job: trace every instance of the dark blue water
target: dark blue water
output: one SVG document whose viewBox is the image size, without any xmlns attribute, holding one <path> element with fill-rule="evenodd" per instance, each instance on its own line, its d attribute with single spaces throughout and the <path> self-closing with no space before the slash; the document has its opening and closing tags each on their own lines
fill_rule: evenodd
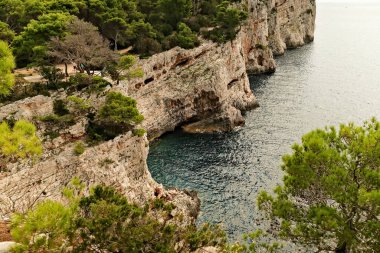
<svg viewBox="0 0 380 253">
<path fill-rule="evenodd" d="M 268 76 L 251 77 L 251 86 L 261 106 L 257 109 L 246 114 L 246 126 L 233 133 L 208 135 L 195 135 L 185 134 L 179 131 L 167 135 L 157 142 L 152 143 L 148 164 L 154 178 L 166 186 L 190 189 L 198 191 L 202 204 L 199 222 L 222 223 L 232 239 L 237 239 L 243 233 L 253 230 L 260 216 L 255 208 L 257 193 L 261 190 L 270 190 L 280 183 L 283 175 L 280 167 L 282 154 L 289 152 L 291 144 L 299 140 L 303 134 L 315 128 L 353 121 L 359 123 L 373 116 L 380 118 L 380 5 L 334 4 L 323 3 L 318 6 L 316 39 L 314 43 L 299 49 L 290 51 L 278 59 L 278 69 L 275 74 Z"/>
</svg>

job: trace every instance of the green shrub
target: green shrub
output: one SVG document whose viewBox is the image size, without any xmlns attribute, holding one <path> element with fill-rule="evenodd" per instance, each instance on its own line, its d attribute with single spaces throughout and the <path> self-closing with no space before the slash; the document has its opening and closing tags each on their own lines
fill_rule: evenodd
<svg viewBox="0 0 380 253">
<path fill-rule="evenodd" d="M 52 140 L 59 137 L 60 136 L 59 132 L 55 131 L 48 131 L 44 133 L 44 136 L 46 136 L 50 138 Z"/>
<path fill-rule="evenodd" d="M 70 230 L 73 214 L 71 209 L 58 202 L 48 200 L 38 205 L 35 209 L 29 211 L 25 214 L 17 214 L 12 217 L 12 223 L 11 234 L 14 240 L 19 243 L 12 249 L 12 252 L 20 253 L 25 252 L 52 252 L 51 249 L 57 249 L 56 245 L 60 245 L 62 242 L 62 236 L 69 232 Z"/>
<path fill-rule="evenodd" d="M 83 197 L 83 186 L 79 185 L 74 188 L 66 188 L 63 195 L 68 197 L 67 206 L 53 201 L 43 202 L 24 215 L 20 214 L 13 216 L 11 230 L 14 239 L 18 244 L 13 252 L 69 252 L 93 252 L 95 244 L 98 252 L 137 253 L 141 252 L 154 253 L 177 253 L 176 246 L 180 241 L 184 249 L 196 250 L 208 246 L 218 246 L 223 247 L 226 241 L 225 234 L 221 229 L 215 226 L 206 225 L 199 230 L 192 224 L 181 228 L 170 221 L 176 219 L 169 213 L 176 207 L 163 199 L 159 199 L 152 202 L 148 202 L 142 207 L 129 203 L 126 197 L 109 187 L 99 186 L 92 189 L 89 196 Z"/>
<path fill-rule="evenodd" d="M 23 78 L 18 77 L 17 79 L 16 77 L 16 84 L 14 85 L 12 90 L 8 95 L 4 96 L 0 96 L 0 103 L 9 103 L 15 101 L 24 99 L 29 97 L 33 97 L 39 95 L 50 96 L 50 94 L 47 85 L 42 83 L 36 83 L 30 84 L 26 82 Z"/>
<path fill-rule="evenodd" d="M 136 136 L 141 137 L 145 135 L 146 131 L 145 129 L 134 129 L 133 131 L 133 135 Z"/>
<path fill-rule="evenodd" d="M 84 153 L 85 151 L 85 147 L 83 142 L 80 141 L 76 143 L 74 149 L 74 154 L 78 156 Z"/>
<path fill-rule="evenodd" d="M 256 44 L 255 47 L 257 49 L 264 50 L 268 49 L 266 48 L 268 47 L 262 44 Z"/>
<path fill-rule="evenodd" d="M 111 159 L 107 158 L 105 159 L 100 162 L 99 163 L 100 166 L 103 167 L 104 167 L 111 164 L 115 163 L 116 162 Z"/>
<path fill-rule="evenodd" d="M 66 98 L 67 106 L 69 108 L 70 112 L 71 113 L 78 116 L 78 115 L 82 115 L 88 113 L 92 107 L 90 103 L 84 99 L 76 96 L 70 96 Z"/>
<path fill-rule="evenodd" d="M 70 77 L 69 82 L 70 85 L 76 87 L 77 90 L 81 90 L 87 88 L 91 92 L 99 92 L 104 91 L 105 87 L 110 86 L 112 85 L 100 76 L 93 76 L 81 73 L 78 73 L 73 76 Z"/>
<path fill-rule="evenodd" d="M 100 110 L 98 116 L 99 119 L 106 123 L 118 125 L 125 125 L 129 126 L 141 123 L 144 118 L 139 112 L 137 108 L 137 103 L 134 99 L 125 96 L 118 92 L 111 92 L 107 94 L 106 100 L 104 106 Z"/>
<path fill-rule="evenodd" d="M 200 32 L 201 28 L 204 27 L 208 27 L 212 26 L 212 19 L 211 19 L 205 15 L 198 15 L 193 17 L 192 17 L 186 21 L 186 23 L 190 28 L 192 31 L 196 32 Z"/>
<path fill-rule="evenodd" d="M 118 135 L 113 134 L 111 135 L 105 133 L 105 128 L 95 123 L 97 122 L 94 121 L 89 121 L 89 124 L 87 125 L 86 132 L 88 138 L 87 142 L 91 145 L 95 144 L 101 141 L 111 140 L 112 139 L 116 137 Z"/>
<path fill-rule="evenodd" d="M 142 69 L 140 68 L 133 68 L 137 61 L 136 57 L 132 55 L 125 55 L 121 57 L 117 63 L 111 64 L 108 65 L 107 70 L 108 73 L 114 82 L 115 80 L 117 85 L 123 80 L 127 79 L 128 80 L 135 78 L 139 78 L 143 77 L 144 73 Z"/>
<path fill-rule="evenodd" d="M 117 124 L 107 123 L 101 121 L 95 120 L 91 121 L 90 119 L 88 126 L 87 124 L 86 132 L 88 137 L 88 142 L 91 144 L 97 144 L 98 142 L 111 140 L 120 135 L 130 130 L 129 126 Z"/>
<path fill-rule="evenodd" d="M 100 76 L 93 76 L 92 83 L 89 90 L 93 92 L 100 92 L 104 91 L 107 86 L 111 86 L 111 84 Z"/>
<path fill-rule="evenodd" d="M 61 116 L 66 115 L 70 113 L 64 100 L 58 99 L 53 102 L 53 110 L 56 115 Z"/>
<path fill-rule="evenodd" d="M 170 203 L 166 203 L 166 201 L 164 199 L 158 198 L 154 200 L 153 201 L 153 209 L 164 210 L 169 213 L 176 208 L 174 204 Z"/>
<path fill-rule="evenodd" d="M 179 46 L 185 49 L 190 49 L 200 45 L 200 43 L 198 39 L 196 34 L 184 23 L 179 23 L 178 27 L 178 31 L 176 37 Z"/>
<path fill-rule="evenodd" d="M 75 122 L 75 120 L 73 116 L 69 114 L 61 116 L 59 116 L 55 114 L 49 114 L 49 115 L 38 117 L 38 121 L 39 120 L 43 122 L 54 124 L 60 127 L 68 126 L 74 124 Z"/>
<path fill-rule="evenodd" d="M 137 104 L 136 100 L 125 96 L 118 92 L 111 92 L 107 94 L 106 100 L 104 104 L 100 109 L 97 115 L 92 120 L 92 117 L 89 117 L 89 123 L 86 130 L 88 136 L 90 141 L 94 141 L 96 142 L 106 140 L 110 140 L 114 138 L 119 135 L 132 130 L 135 125 L 141 123 L 144 118 L 139 112 L 137 108 Z"/>
<path fill-rule="evenodd" d="M 60 84 L 62 83 L 62 79 L 66 78 L 65 77 L 65 76 L 60 69 L 53 66 L 44 66 L 40 68 L 40 73 L 43 78 L 47 80 L 48 84 L 48 87 L 52 89 L 56 89 L 60 88 Z"/>
<path fill-rule="evenodd" d="M 23 120 L 19 120 L 8 123 L 4 121 L 0 124 L 0 160 L 5 160 L 5 162 L 10 160 L 14 160 L 20 158 L 32 157 L 41 155 L 43 151 L 42 145 L 40 140 L 36 134 L 36 127 L 31 123 L 27 121 Z"/>
</svg>

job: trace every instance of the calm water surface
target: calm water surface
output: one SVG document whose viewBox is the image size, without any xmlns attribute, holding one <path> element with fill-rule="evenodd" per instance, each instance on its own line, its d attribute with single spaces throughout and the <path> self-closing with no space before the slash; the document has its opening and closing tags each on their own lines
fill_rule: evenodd
<svg viewBox="0 0 380 253">
<path fill-rule="evenodd" d="M 277 59 L 278 71 L 271 76 L 251 77 L 251 86 L 261 106 L 257 109 L 246 114 L 246 126 L 233 133 L 208 135 L 190 135 L 178 131 L 165 136 L 160 140 L 152 144 L 148 164 L 154 178 L 166 186 L 198 190 L 202 205 L 199 222 L 209 222 L 223 224 L 231 239 L 237 239 L 241 234 L 254 229 L 255 224 L 260 216 L 255 207 L 256 197 L 260 190 L 270 190 L 281 182 L 283 175 L 280 168 L 282 154 L 290 152 L 290 145 L 299 140 L 303 134 L 315 128 L 352 121 L 359 123 L 373 116 L 380 118 L 380 3 L 377 5 L 325 4 L 318 5 L 316 38 L 315 42 L 300 49 L 289 51 L 283 56 Z"/>
</svg>

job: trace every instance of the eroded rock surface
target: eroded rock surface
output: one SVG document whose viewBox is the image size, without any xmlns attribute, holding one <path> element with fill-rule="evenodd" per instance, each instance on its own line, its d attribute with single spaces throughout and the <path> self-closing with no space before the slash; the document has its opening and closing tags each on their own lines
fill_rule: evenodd
<svg viewBox="0 0 380 253">
<path fill-rule="evenodd" d="M 164 190 L 162 186 L 156 183 L 152 178 L 148 170 L 146 162 L 149 147 L 146 137 L 135 137 L 129 133 L 113 140 L 88 149 L 80 156 L 75 156 L 73 152 L 73 147 L 69 146 L 59 154 L 39 163 L 23 169 L 11 175 L 0 180 L 0 214 L 5 217 L 16 211 L 23 212 L 34 206 L 37 203 L 46 199 L 64 200 L 61 191 L 71 180 L 75 176 L 89 187 L 94 185 L 101 184 L 112 186 L 124 193 L 131 202 L 139 204 L 144 204 L 147 200 L 159 197 L 171 201 L 177 206 L 177 210 L 184 213 L 189 219 L 194 219 L 199 207 L 199 203 L 196 197 L 177 190 Z"/>
<path fill-rule="evenodd" d="M 11 116 L 15 119 L 22 119 L 31 120 L 35 117 L 47 115 L 53 111 L 53 100 L 49 97 L 40 95 L 34 97 L 28 98 L 14 102 L 14 103 L 10 104 L 0 107 L 0 120 Z"/>
</svg>

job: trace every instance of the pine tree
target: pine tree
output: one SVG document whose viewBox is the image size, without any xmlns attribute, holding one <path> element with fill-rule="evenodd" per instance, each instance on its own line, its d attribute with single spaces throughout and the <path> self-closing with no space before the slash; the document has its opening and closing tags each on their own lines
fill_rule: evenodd
<svg viewBox="0 0 380 253">
<path fill-rule="evenodd" d="M 13 73 L 12 75 L 12 71 L 15 67 L 15 61 L 11 51 L 8 45 L 5 41 L 0 41 L 0 96 L 8 95 L 10 92 L 15 82 L 15 79 Z"/>
<path fill-rule="evenodd" d="M 322 130 L 318 129 L 307 134 L 302 138 L 302 145 L 293 145 L 293 154 L 283 156 L 283 170 L 287 173 L 284 179 L 284 186 L 280 186 L 275 190 L 276 196 L 272 196 L 265 192 L 261 193 L 259 200 L 259 206 L 270 214 L 275 224 L 280 224 L 278 228 L 281 235 L 296 242 L 315 247 L 320 250 L 325 250 L 339 252 L 374 252 L 380 248 L 380 222 L 379 218 L 380 212 L 380 123 L 373 118 L 362 127 L 353 124 L 341 125 L 338 131 L 333 127 Z"/>
</svg>

